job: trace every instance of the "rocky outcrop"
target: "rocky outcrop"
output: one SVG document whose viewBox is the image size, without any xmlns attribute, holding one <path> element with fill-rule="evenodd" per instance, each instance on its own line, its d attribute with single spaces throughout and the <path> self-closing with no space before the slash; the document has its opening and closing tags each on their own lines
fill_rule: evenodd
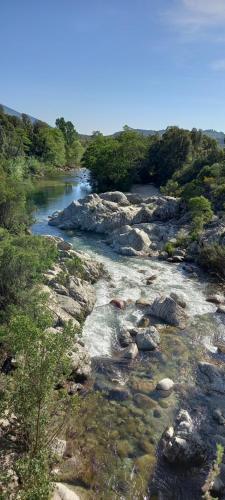
<svg viewBox="0 0 225 500">
<path fill-rule="evenodd" d="M 48 305 L 53 317 L 53 327 L 50 329 L 52 334 L 60 334 L 64 326 L 70 321 L 75 330 L 74 334 L 79 331 L 81 324 L 84 319 L 93 309 L 96 299 L 95 289 L 92 284 L 100 278 L 103 274 L 103 269 L 101 265 L 82 252 L 77 252 L 73 250 L 71 244 L 58 237 L 46 236 L 49 240 L 54 241 L 59 251 L 59 260 L 57 264 L 44 275 L 46 284 L 41 286 L 41 292 L 46 294 Z M 67 354 L 70 360 L 71 370 L 70 378 L 75 382 L 82 382 L 90 376 L 91 372 L 91 362 L 90 357 L 82 341 L 75 335 L 72 350 Z M 75 258 L 75 263 L 74 274 L 69 274 L 67 267 L 69 260 Z"/>
<path fill-rule="evenodd" d="M 153 303 L 148 310 L 151 315 L 162 320 L 168 324 L 174 326 L 180 327 L 181 328 L 185 328 L 187 316 L 183 308 L 178 303 L 175 299 L 171 297 L 160 296 L 155 299 Z"/>
<path fill-rule="evenodd" d="M 206 458 L 206 448 L 195 428 L 194 422 L 189 414 L 186 410 L 180 410 L 174 425 L 168 428 L 165 432 L 162 439 L 163 455 L 171 464 L 190 466 L 202 464 Z"/>
<path fill-rule="evenodd" d="M 132 195 L 125 195 L 124 193 L 115 191 L 101 194 L 89 194 L 86 198 L 73 202 L 66 208 L 62 212 L 58 212 L 52 215 L 49 224 L 57 226 L 63 229 L 79 229 L 109 235 L 108 241 L 116 252 L 129 256 L 135 256 L 148 254 L 153 243 L 153 250 L 158 241 L 166 242 L 170 238 L 174 236 L 174 231 L 172 227 L 182 213 L 183 208 L 180 199 L 164 196 L 146 198 L 146 199 Z M 170 221 L 174 223 L 171 225 L 172 235 L 168 227 L 163 227 L 164 223 Z M 152 242 L 150 234 L 154 234 Z M 155 222 L 157 220 L 157 224 L 151 224 Z"/>
</svg>

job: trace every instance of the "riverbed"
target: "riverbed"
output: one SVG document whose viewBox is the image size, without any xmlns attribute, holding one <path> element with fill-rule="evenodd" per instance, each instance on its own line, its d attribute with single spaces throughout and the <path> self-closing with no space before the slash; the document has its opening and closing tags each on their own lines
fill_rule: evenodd
<svg viewBox="0 0 225 500">
<path fill-rule="evenodd" d="M 207 277 L 198 270 L 192 274 L 185 271 L 182 264 L 172 264 L 152 258 L 127 258 L 114 253 L 101 236 L 71 231 L 62 231 L 55 227 L 48 225 L 48 218 L 54 211 L 64 209 L 71 201 L 84 197 L 90 190 L 88 172 L 80 172 L 49 179 L 43 179 L 37 182 L 34 198 L 36 209 L 36 220 L 31 230 L 36 234 L 51 234 L 60 236 L 72 243 L 75 249 L 84 251 L 103 264 L 109 275 L 109 279 L 102 279 L 96 285 L 97 302 L 93 311 L 85 321 L 83 332 L 83 338 L 93 360 L 93 378 L 94 386 L 83 399 L 79 409 L 80 415 L 79 424 L 74 432 L 72 421 L 69 426 L 67 438 L 77 451 L 78 466 L 69 458 L 62 468 L 62 479 L 78 490 L 81 498 L 118 499 L 138 499 L 151 498 L 151 477 L 153 473 L 157 455 L 157 444 L 165 427 L 173 422 L 174 416 L 181 406 L 193 410 L 199 427 L 207 415 L 209 404 L 200 393 L 199 398 L 192 394 L 196 376 L 196 367 L 199 360 L 217 359 L 221 361 L 214 344 L 215 338 L 225 338 L 224 325 L 222 319 L 215 314 L 216 306 L 206 301 L 209 290 L 213 288 Z M 187 303 L 188 322 L 187 329 L 179 331 L 175 328 L 163 326 L 160 331 L 161 337 L 160 350 L 154 353 L 140 355 L 132 364 L 122 363 L 118 354 L 120 349 L 117 338 L 119 330 L 124 326 L 131 327 L 137 324 L 143 315 L 143 310 L 136 308 L 135 301 L 141 298 L 151 301 L 159 294 L 169 295 L 172 291 L 181 293 Z M 155 388 L 156 382 L 165 377 L 173 378 L 177 388 L 166 398 L 160 398 Z M 169 496 L 166 484 L 173 492 L 173 476 L 178 485 L 180 479 L 171 471 L 166 471 L 164 479 L 165 487 L 165 496 L 159 497 L 164 499 L 171 498 L 175 500 L 176 496 Z M 105 396 L 108 388 L 122 387 L 127 393 L 127 398 L 117 397 L 110 399 Z M 109 303 L 113 298 L 130 299 L 130 305 L 124 310 L 115 309 Z M 190 488 L 189 493 L 183 477 L 183 494 L 178 498 L 198 500 L 199 496 L 189 496 L 192 489 L 192 479 L 188 478 Z M 158 277 L 150 286 L 146 284 L 146 278 L 153 273 Z"/>
</svg>

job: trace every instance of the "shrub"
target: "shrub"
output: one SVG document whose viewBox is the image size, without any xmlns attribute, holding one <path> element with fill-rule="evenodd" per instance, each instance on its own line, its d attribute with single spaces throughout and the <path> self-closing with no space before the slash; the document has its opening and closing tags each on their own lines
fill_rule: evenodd
<svg viewBox="0 0 225 500">
<path fill-rule="evenodd" d="M 202 248 L 199 254 L 198 261 L 200 265 L 208 271 L 218 275 L 219 278 L 225 278 L 225 247 L 221 245 L 217 244 L 212 244 L 214 245 L 208 245 Z"/>
</svg>

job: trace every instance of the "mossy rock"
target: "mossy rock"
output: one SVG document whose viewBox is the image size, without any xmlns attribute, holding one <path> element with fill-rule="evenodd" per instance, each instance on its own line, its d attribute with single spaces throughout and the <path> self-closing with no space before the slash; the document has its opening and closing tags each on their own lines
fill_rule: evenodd
<svg viewBox="0 0 225 500">
<path fill-rule="evenodd" d="M 146 409 L 153 409 L 157 407 L 157 405 L 156 401 L 155 401 L 145 394 L 138 393 L 134 396 L 134 400 L 138 407 Z"/>
</svg>

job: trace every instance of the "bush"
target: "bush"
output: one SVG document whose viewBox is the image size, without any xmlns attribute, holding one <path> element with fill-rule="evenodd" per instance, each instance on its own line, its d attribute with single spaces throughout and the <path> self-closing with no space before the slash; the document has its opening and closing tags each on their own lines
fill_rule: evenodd
<svg viewBox="0 0 225 500">
<path fill-rule="evenodd" d="M 25 301 L 24 297 L 29 290 L 41 279 L 42 273 L 50 267 L 56 259 L 58 254 L 55 244 L 43 237 L 27 235 L 14 237 L 5 231 L 0 232 L 0 233 L 0 306 L 4 309 L 11 304 L 21 304 Z"/>
<path fill-rule="evenodd" d="M 215 274 L 220 278 L 225 278 L 225 247 L 221 245 L 217 244 L 213 244 L 215 245 L 208 245 L 202 248 L 199 254 L 198 261 L 201 266 L 208 271 Z"/>
</svg>

